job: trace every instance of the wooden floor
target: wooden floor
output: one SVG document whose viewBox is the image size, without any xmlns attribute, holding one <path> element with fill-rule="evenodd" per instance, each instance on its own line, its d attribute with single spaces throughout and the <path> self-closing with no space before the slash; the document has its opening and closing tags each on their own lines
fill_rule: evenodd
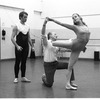
<svg viewBox="0 0 100 100">
<path fill-rule="evenodd" d="M 0 69 L 0 98 L 100 98 L 100 61 L 88 60 L 78 60 L 78 61 L 74 67 L 75 71 L 75 75 L 76 79 L 75 82 L 78 86 L 78 90 L 76 91 L 71 90 L 67 90 L 65 89 L 66 81 L 66 70 L 60 70 L 56 71 L 55 77 L 55 81 L 53 87 L 51 88 L 44 87 L 42 84 L 41 77 L 44 71 L 43 66 L 43 59 L 41 58 L 38 58 L 34 59 L 28 59 L 27 62 L 27 69 L 26 74 L 27 78 L 28 78 L 33 82 L 29 83 L 22 83 L 20 80 L 20 72 L 19 75 L 19 82 L 18 84 L 14 84 L 13 82 L 14 78 L 14 60 L 10 60 L 2 61 L 0 63 L 1 64 Z M 67 59 L 63 59 L 62 61 L 68 61 Z"/>
</svg>

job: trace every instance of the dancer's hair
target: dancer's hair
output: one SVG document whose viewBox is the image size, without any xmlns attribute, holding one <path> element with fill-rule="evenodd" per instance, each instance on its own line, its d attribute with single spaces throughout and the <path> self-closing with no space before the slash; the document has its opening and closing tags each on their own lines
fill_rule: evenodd
<svg viewBox="0 0 100 100">
<path fill-rule="evenodd" d="M 19 13 L 19 19 L 21 19 L 25 13 L 28 17 L 28 13 L 24 11 L 23 11 Z"/>
</svg>

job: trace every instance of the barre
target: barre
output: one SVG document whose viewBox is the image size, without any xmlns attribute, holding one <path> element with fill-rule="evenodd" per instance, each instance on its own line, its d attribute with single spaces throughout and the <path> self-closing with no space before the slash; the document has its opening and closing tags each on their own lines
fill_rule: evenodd
<svg viewBox="0 0 100 100">
<path fill-rule="evenodd" d="M 82 17 L 89 16 L 100 16 L 100 14 L 90 14 L 86 15 L 81 15 Z M 49 17 L 52 18 L 69 18 L 73 16 L 59 16 L 57 17 Z M 45 17 L 41 18 L 44 19 L 45 19 Z"/>
</svg>

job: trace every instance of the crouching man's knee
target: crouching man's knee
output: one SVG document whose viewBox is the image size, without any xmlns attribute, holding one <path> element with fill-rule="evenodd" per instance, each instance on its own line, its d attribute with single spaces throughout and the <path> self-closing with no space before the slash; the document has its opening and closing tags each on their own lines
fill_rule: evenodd
<svg viewBox="0 0 100 100">
<path fill-rule="evenodd" d="M 52 87 L 53 83 L 46 83 L 45 85 L 48 87 Z"/>
<path fill-rule="evenodd" d="M 46 76 L 44 74 L 42 77 L 43 84 L 48 87 L 52 87 L 53 83 L 54 82 L 49 82 L 46 80 Z"/>
</svg>

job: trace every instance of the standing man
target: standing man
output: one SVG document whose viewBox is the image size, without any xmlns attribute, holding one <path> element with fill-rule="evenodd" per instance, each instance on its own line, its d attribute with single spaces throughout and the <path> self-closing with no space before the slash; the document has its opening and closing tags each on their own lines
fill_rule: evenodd
<svg viewBox="0 0 100 100">
<path fill-rule="evenodd" d="M 59 48 L 58 47 L 54 47 L 52 44 L 53 41 L 56 41 L 56 38 L 57 36 L 51 32 L 48 33 L 48 36 L 46 36 L 45 29 L 46 31 L 47 18 L 44 22 L 42 29 L 42 37 L 43 41 L 41 42 L 43 42 L 44 52 L 44 68 L 45 74 L 43 74 L 42 79 L 43 82 L 45 86 L 50 87 L 52 87 L 54 80 L 54 75 L 56 70 L 59 69 L 68 69 L 68 63 L 62 62 L 58 62 L 57 57 L 57 53 L 59 50 Z M 74 71 L 72 71 L 71 80 L 70 78 L 71 81 L 70 82 L 72 86 L 76 89 L 77 85 L 76 85 L 72 82 L 74 79 Z"/>
<path fill-rule="evenodd" d="M 21 76 L 22 80 L 20 81 L 25 82 L 32 82 L 25 77 L 26 67 L 26 61 L 28 56 L 29 50 L 29 42 L 31 46 L 33 49 L 32 43 L 30 37 L 30 30 L 29 26 L 28 26 L 25 24 L 27 20 L 28 14 L 28 13 L 23 11 L 19 13 L 19 18 L 20 22 L 15 25 L 17 26 L 14 26 L 12 33 L 11 40 L 12 42 L 15 46 L 15 63 L 14 70 L 15 76 L 14 83 L 18 83 L 19 66 L 20 64 L 21 66 Z M 16 40 L 15 38 L 16 36 Z"/>
</svg>

